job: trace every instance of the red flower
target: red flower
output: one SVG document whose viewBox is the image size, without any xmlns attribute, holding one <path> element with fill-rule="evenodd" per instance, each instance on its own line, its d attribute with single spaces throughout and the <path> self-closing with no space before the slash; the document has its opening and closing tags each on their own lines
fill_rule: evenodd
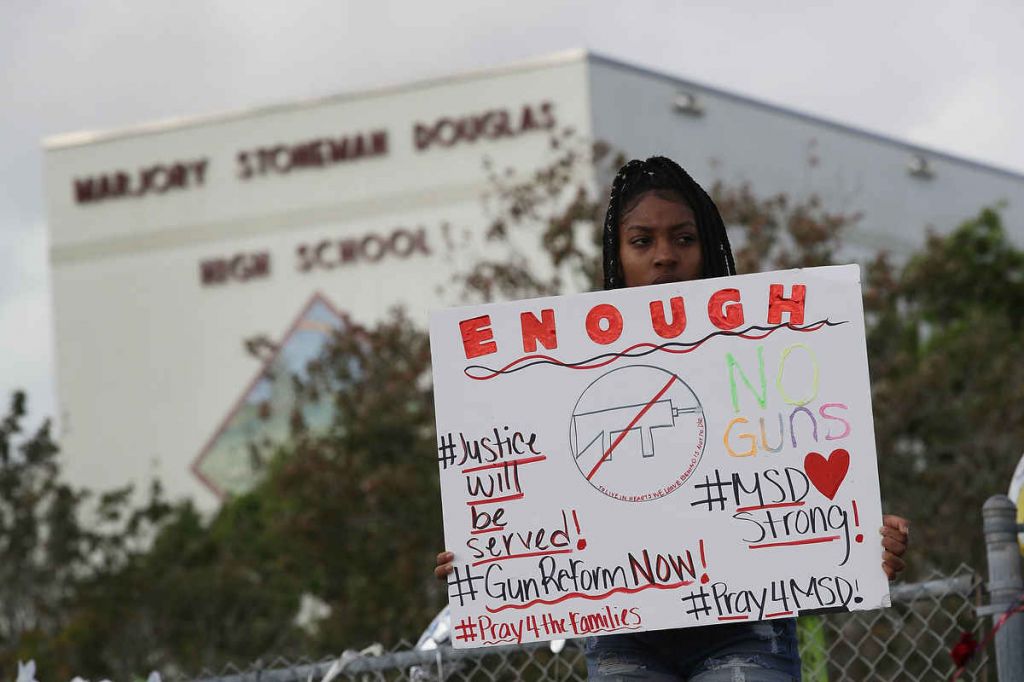
<svg viewBox="0 0 1024 682">
<path fill-rule="evenodd" d="M 971 632 L 963 632 L 957 644 L 952 647 L 950 654 L 957 667 L 963 667 L 973 656 L 978 648 L 978 643 Z"/>
</svg>

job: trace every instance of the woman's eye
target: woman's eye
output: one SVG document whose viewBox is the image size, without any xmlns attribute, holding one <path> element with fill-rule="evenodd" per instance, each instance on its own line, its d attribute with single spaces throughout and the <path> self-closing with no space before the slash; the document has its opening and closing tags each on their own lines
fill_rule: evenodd
<svg viewBox="0 0 1024 682">
<path fill-rule="evenodd" d="M 650 238 L 646 237 L 637 237 L 630 240 L 630 244 L 636 246 L 645 246 L 651 242 Z"/>
</svg>

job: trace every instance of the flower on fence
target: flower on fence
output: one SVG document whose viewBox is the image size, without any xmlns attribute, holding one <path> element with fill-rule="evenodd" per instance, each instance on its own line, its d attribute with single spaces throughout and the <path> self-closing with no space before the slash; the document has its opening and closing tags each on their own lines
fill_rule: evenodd
<svg viewBox="0 0 1024 682">
<path fill-rule="evenodd" d="M 18 662 L 18 672 L 16 682 L 37 682 L 35 679 L 36 665 L 34 660 L 31 660 L 26 663 Z"/>
<path fill-rule="evenodd" d="M 963 667 L 973 656 L 978 648 L 978 642 L 970 631 L 964 631 L 957 644 L 953 646 L 950 652 L 951 657 L 957 667 Z"/>
<path fill-rule="evenodd" d="M 1024 614 L 1024 593 L 1020 593 L 995 623 L 980 643 L 976 642 L 970 633 L 965 632 L 950 652 L 951 656 L 958 666 L 951 679 L 953 681 L 957 680 L 965 670 L 966 663 L 970 661 L 974 653 L 979 649 L 985 649 L 1002 626 L 1015 615 Z M 958 661 L 958 656 L 962 659 Z"/>
<path fill-rule="evenodd" d="M 318 633 L 320 623 L 331 615 L 332 610 L 329 604 L 312 594 L 305 592 L 301 596 L 299 609 L 293 620 L 293 624 L 313 637 Z"/>
<path fill-rule="evenodd" d="M 346 649 L 339 658 L 334 661 L 320 682 L 333 682 L 337 677 L 343 673 L 347 665 L 352 662 L 366 656 L 381 656 L 384 652 L 383 646 L 377 642 L 359 651 Z M 306 682 L 313 682 L 312 675 Z"/>
</svg>

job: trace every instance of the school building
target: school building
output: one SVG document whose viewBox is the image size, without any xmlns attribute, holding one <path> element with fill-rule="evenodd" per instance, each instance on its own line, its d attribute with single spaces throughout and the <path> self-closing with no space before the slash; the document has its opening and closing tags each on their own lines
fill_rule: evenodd
<svg viewBox="0 0 1024 682">
<path fill-rule="evenodd" d="M 551 158 L 550 137 L 569 127 L 583 139 L 602 140 L 636 158 L 660 153 L 678 160 L 701 184 L 749 182 L 758 194 L 819 195 L 831 210 L 864 213 L 846 239 L 851 254 L 883 248 L 904 256 L 922 242 L 927 226 L 946 231 L 987 205 L 1005 201 L 1004 218 L 1018 240 L 1024 242 L 1024 176 L 578 50 L 524 63 L 408 84 L 236 112 L 158 122 L 116 131 L 64 134 L 45 140 L 46 191 L 55 312 L 58 387 L 66 472 L 72 482 L 98 490 L 160 478 L 171 497 L 187 496 L 211 510 L 225 494 L 249 487 L 261 464 L 248 444 L 285 438 L 292 372 L 300 373 L 345 315 L 371 322 L 397 302 L 405 305 L 416 322 L 425 325 L 429 310 L 452 303 L 439 288 L 473 258 L 473 248 L 453 254 L 446 245 L 487 224 L 485 159 L 527 173 Z M 244 351 L 244 341 L 261 335 L 273 340 L 276 351 L 258 358 Z M 329 411 L 310 408 L 310 423 L 329 421 Z M 595 188 L 600 180 L 584 173 L 579 180 Z"/>
</svg>

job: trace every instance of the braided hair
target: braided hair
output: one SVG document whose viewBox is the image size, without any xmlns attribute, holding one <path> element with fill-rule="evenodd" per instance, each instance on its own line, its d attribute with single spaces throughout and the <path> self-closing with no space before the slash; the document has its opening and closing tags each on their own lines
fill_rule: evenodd
<svg viewBox="0 0 1024 682">
<path fill-rule="evenodd" d="M 604 286 L 605 290 L 625 287 L 620 260 L 619 224 L 623 215 L 642 194 L 651 191 L 667 192 L 683 200 L 695 215 L 703 260 L 703 278 L 736 275 L 734 259 L 724 224 L 717 208 L 706 192 L 676 163 L 665 157 L 656 156 L 643 160 L 631 160 L 620 168 L 613 181 L 604 225 L 603 242 Z"/>
</svg>

